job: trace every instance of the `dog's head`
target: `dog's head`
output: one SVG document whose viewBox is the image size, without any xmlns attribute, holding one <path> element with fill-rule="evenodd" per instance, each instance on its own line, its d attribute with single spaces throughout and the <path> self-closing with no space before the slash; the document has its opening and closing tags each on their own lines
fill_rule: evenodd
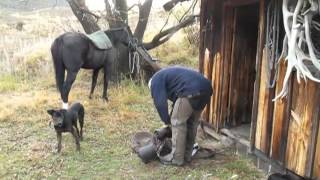
<svg viewBox="0 0 320 180">
<path fill-rule="evenodd" d="M 64 117 L 64 112 L 63 114 L 62 110 L 58 110 L 50 109 L 51 110 L 47 110 L 47 112 L 50 116 L 51 114 L 52 120 L 52 121 L 55 127 L 61 127 L 63 123 Z"/>
</svg>

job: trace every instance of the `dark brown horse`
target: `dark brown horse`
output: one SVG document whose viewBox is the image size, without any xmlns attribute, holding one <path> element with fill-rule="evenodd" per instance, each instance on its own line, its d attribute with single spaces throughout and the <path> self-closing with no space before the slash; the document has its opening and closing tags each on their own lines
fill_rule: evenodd
<svg viewBox="0 0 320 180">
<path fill-rule="evenodd" d="M 51 51 L 53 59 L 55 72 L 56 83 L 62 99 L 64 108 L 68 108 L 68 96 L 73 83 L 75 81 L 77 74 L 81 68 L 88 69 L 93 69 L 92 85 L 90 94 L 90 98 L 94 90 L 96 83 L 99 70 L 103 68 L 104 70 L 104 85 L 102 98 L 108 101 L 107 92 L 108 84 L 112 63 L 115 57 L 115 47 L 117 43 L 122 43 L 128 46 L 130 44 L 132 35 L 130 30 L 126 28 L 121 28 L 117 29 L 113 29 L 105 31 L 106 34 L 109 38 L 113 46 L 111 49 L 103 50 L 97 49 L 85 35 L 80 33 L 70 32 L 63 34 L 56 38 L 51 47 Z M 66 79 L 65 76 L 65 72 L 67 72 Z"/>
</svg>

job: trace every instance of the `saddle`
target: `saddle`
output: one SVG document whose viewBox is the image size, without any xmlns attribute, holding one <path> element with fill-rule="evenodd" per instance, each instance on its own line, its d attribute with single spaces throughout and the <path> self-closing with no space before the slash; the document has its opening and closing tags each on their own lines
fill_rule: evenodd
<svg viewBox="0 0 320 180">
<path fill-rule="evenodd" d="M 105 33 L 105 32 L 100 30 L 100 31 L 95 32 L 91 34 L 85 34 L 85 35 L 92 43 L 97 49 L 103 50 L 107 50 L 111 48 L 112 48 L 113 45 L 112 44 L 109 38 Z"/>
</svg>

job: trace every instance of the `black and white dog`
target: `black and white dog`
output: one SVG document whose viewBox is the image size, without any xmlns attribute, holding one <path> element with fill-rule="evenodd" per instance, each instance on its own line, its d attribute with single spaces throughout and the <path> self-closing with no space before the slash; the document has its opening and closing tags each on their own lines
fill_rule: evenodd
<svg viewBox="0 0 320 180">
<path fill-rule="evenodd" d="M 75 140 L 76 144 L 76 148 L 79 152 L 80 150 L 80 144 L 79 140 L 82 140 L 83 131 L 84 117 L 85 112 L 84 109 L 83 105 L 77 102 L 72 104 L 69 109 L 60 109 L 56 110 L 52 109 L 46 111 L 51 115 L 55 130 L 57 134 L 58 146 L 58 152 L 62 151 L 61 150 L 61 147 L 62 133 L 66 132 L 70 132 L 73 136 Z M 79 120 L 80 128 L 80 133 L 77 124 L 78 119 Z"/>
</svg>

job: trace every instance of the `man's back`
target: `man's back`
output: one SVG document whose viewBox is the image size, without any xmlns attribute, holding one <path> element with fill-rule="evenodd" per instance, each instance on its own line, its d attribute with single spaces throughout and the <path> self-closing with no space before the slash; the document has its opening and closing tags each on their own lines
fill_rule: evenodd
<svg viewBox="0 0 320 180">
<path fill-rule="evenodd" d="M 151 90 L 153 97 L 158 95 L 158 91 L 162 90 L 166 90 L 167 94 L 167 98 L 171 100 L 171 101 L 175 101 L 178 97 L 185 97 L 191 95 L 195 95 L 200 93 L 204 93 L 210 95 L 212 94 L 212 89 L 210 81 L 205 78 L 202 74 L 193 70 L 181 67 L 175 66 L 174 67 L 170 67 L 162 70 L 158 72 L 154 75 L 152 79 Z"/>
</svg>

